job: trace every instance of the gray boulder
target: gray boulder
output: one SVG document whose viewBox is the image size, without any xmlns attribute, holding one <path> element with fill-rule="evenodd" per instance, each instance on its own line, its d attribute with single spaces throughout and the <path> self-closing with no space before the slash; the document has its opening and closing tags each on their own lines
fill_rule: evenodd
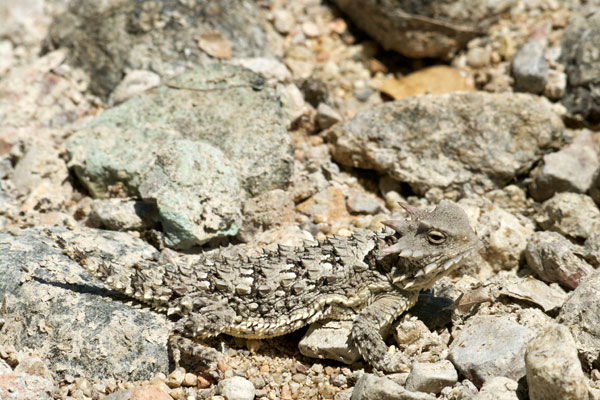
<svg viewBox="0 0 600 400">
<path fill-rule="evenodd" d="M 469 92 L 440 95 L 427 95 L 407 98 L 377 106 L 359 113 L 351 121 L 336 124 L 325 134 L 332 147 L 332 154 L 336 161 L 348 166 L 374 170 L 389 175 L 397 181 L 406 182 L 418 193 L 422 194 L 433 188 L 460 187 L 464 185 L 482 186 L 486 188 L 503 187 L 518 175 L 525 172 L 546 153 L 558 148 L 562 140 L 564 127 L 560 117 L 546 100 L 526 94 Z"/>
<path fill-rule="evenodd" d="M 401 0 L 389 1 L 365 0 L 335 0 L 338 7 L 347 14 L 358 27 L 364 30 L 382 45 L 385 49 L 396 51 L 406 56 L 415 58 L 432 57 L 447 58 L 460 49 L 471 39 L 479 34 L 483 34 L 485 28 L 491 21 L 489 15 L 496 15 L 507 10 L 513 2 L 509 1 L 487 2 L 475 0 L 420 2 Z"/>
<path fill-rule="evenodd" d="M 158 2 L 147 0 L 126 0 L 99 2 L 92 0 L 77 0 L 69 3 L 68 11 L 54 19 L 44 45 L 47 50 L 64 47 L 70 50 L 68 60 L 70 64 L 82 67 L 90 76 L 90 89 L 96 94 L 106 99 L 123 78 L 127 70 L 150 70 L 167 79 L 189 68 L 209 62 L 213 58 L 202 49 L 199 42 L 203 36 L 218 38 L 217 44 L 221 43 L 226 47 L 230 46 L 234 55 L 240 57 L 260 56 L 265 54 L 266 42 L 265 23 L 259 8 L 254 1 L 222 0 L 207 2 L 168 0 Z"/>
<path fill-rule="evenodd" d="M 279 104 L 279 99 L 273 88 L 262 87 L 262 77 L 243 68 L 224 64 L 214 64 L 190 71 L 142 95 L 131 99 L 103 113 L 90 124 L 74 134 L 66 144 L 72 166 L 76 174 L 94 197 L 133 197 L 156 205 L 164 231 L 167 245 L 183 249 L 223 236 L 235 236 L 241 225 L 241 207 L 245 199 L 273 189 L 285 189 L 290 181 L 293 165 L 291 154 L 291 142 Z"/>
<path fill-rule="evenodd" d="M 91 380 L 100 380 L 110 378 L 123 378 L 129 380 L 151 379 L 157 372 L 167 373 L 169 361 L 166 345 L 171 323 L 162 315 L 126 303 L 117 295 L 105 285 L 92 278 L 75 262 L 71 260 L 55 247 L 52 241 L 37 230 L 24 230 L 16 236 L 0 232 L 0 264 L 3 274 L 0 284 L 0 297 L 6 300 L 0 312 L 0 317 L 5 322 L 0 329 L 0 344 L 10 344 L 18 351 L 30 351 L 40 356 L 59 380 L 67 375 L 84 377 Z M 58 233 L 68 239 L 87 243 L 108 254 L 120 254 L 120 260 L 126 264 L 138 262 L 147 262 L 157 256 L 157 250 L 126 233 L 89 230 L 71 231 L 55 228 L 54 233 Z"/>
<path fill-rule="evenodd" d="M 568 78 L 567 94 L 561 101 L 575 118 L 593 123 L 600 122 L 600 54 L 597 50 L 600 42 L 600 11 L 593 8 L 589 10 L 585 8 L 572 14 L 562 37 L 562 61 L 565 65 Z"/>
</svg>

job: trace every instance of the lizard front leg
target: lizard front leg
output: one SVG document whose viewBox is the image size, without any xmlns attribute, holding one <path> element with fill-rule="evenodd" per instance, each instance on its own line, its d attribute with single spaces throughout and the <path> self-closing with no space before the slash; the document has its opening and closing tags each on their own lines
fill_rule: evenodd
<svg viewBox="0 0 600 400">
<path fill-rule="evenodd" d="M 381 332 L 386 328 L 401 314 L 411 308 L 418 298 L 418 293 L 411 293 L 407 296 L 398 294 L 394 296 L 390 295 L 386 295 L 378 298 L 371 304 L 361 311 L 354 320 L 351 332 L 351 338 L 364 360 L 377 369 L 387 372 L 408 371 L 408 363 L 406 357 L 401 353 L 389 354 Z"/>
</svg>

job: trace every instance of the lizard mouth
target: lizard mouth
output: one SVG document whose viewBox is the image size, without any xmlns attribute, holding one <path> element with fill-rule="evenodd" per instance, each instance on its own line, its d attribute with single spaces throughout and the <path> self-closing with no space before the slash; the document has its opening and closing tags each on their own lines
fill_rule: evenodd
<svg viewBox="0 0 600 400">
<path fill-rule="evenodd" d="M 450 273 L 455 267 L 459 265 L 461 261 L 472 254 L 475 250 L 475 248 L 471 248 L 448 259 L 435 261 L 430 263 L 419 269 L 413 274 L 407 273 L 394 277 L 393 282 L 395 285 L 406 290 L 424 289 L 428 287 L 441 276 Z"/>
</svg>

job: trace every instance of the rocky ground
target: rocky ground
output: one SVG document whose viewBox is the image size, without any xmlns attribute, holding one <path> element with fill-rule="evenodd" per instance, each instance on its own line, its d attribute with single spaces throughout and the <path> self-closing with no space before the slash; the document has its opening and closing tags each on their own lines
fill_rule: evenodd
<svg viewBox="0 0 600 400">
<path fill-rule="evenodd" d="M 600 185 L 600 3 L 594 1 L 529 0 L 413 2 L 286 0 L 235 1 L 31 0 L 0 3 L 0 272 L 0 399 L 361 399 L 600 399 Z M 381 229 L 380 221 L 399 211 L 398 200 L 426 208 L 446 199 L 456 201 L 467 213 L 483 245 L 454 276 L 443 278 L 400 318 L 389 338 L 390 351 L 404 351 L 414 362 L 409 372 L 383 375 L 371 370 L 347 345 L 347 325 L 335 321 L 272 340 L 246 340 L 223 337 L 212 343 L 224 353 L 216 383 L 206 371 L 174 370 L 166 343 L 173 321 L 112 291 L 55 248 L 48 231 L 88 242 L 130 265 L 160 253 L 192 262 L 199 253 L 230 244 L 250 248 L 292 245 L 334 234 L 348 237 L 356 228 Z"/>
</svg>

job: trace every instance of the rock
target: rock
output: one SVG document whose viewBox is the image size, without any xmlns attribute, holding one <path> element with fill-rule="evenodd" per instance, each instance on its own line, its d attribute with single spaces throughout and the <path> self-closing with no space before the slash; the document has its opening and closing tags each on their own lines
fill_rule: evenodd
<svg viewBox="0 0 600 400">
<path fill-rule="evenodd" d="M 597 50 L 597 44 L 600 40 L 600 12 L 596 9 L 584 8 L 572 13 L 562 38 L 561 49 L 561 61 L 565 64 L 568 77 L 568 87 L 566 96 L 562 99 L 562 103 L 574 117 L 580 120 L 596 123 L 600 121 L 600 96 L 597 91 L 600 83 L 600 54 Z"/>
<path fill-rule="evenodd" d="M 111 93 L 109 99 L 109 103 L 116 105 L 125 101 L 132 97 L 140 94 L 160 84 L 161 78 L 159 75 L 151 71 L 145 70 L 134 70 L 127 73 L 123 79 L 115 88 Z"/>
<path fill-rule="evenodd" d="M 166 380 L 165 382 L 168 387 L 172 388 L 176 388 L 181 386 L 185 377 L 186 372 L 184 368 L 179 367 L 174 370 L 168 375 Z"/>
<path fill-rule="evenodd" d="M 472 399 L 478 392 L 478 390 L 472 382 L 467 379 L 462 380 L 464 381 L 459 382 L 452 387 L 445 387 L 442 391 L 441 396 L 437 398 L 446 399 Z"/>
<path fill-rule="evenodd" d="M 594 268 L 590 265 L 581 257 L 582 249 L 570 242 L 561 235 L 555 232 L 544 232 L 535 232 L 531 237 L 524 252 L 529 267 L 543 280 L 550 283 L 556 282 L 569 289 L 574 289 L 584 280 L 590 275 L 594 273 Z"/>
<path fill-rule="evenodd" d="M 444 338 L 444 334 L 439 334 L 435 331 L 431 331 L 425 323 L 414 316 L 413 310 L 420 316 L 424 314 L 422 305 L 420 310 L 410 309 L 410 313 L 401 317 L 395 328 L 394 333 L 398 350 L 407 357 L 418 362 L 434 364 L 446 358 L 448 353 L 447 338 Z"/>
<path fill-rule="evenodd" d="M 172 397 L 160 387 L 157 385 L 147 385 L 134 388 L 131 392 L 131 396 L 128 400 L 172 400 Z"/>
<path fill-rule="evenodd" d="M 231 58 L 233 54 L 233 45 L 230 39 L 217 30 L 200 33 L 196 38 L 198 43 L 198 47 L 207 54 L 215 58 L 227 60 Z"/>
<path fill-rule="evenodd" d="M 534 218 L 542 229 L 554 231 L 575 240 L 584 240 L 588 238 L 600 229 L 600 211 L 591 198 L 587 195 L 565 192 L 555 194 L 552 198 L 544 202 L 540 211 Z"/>
<path fill-rule="evenodd" d="M 532 277 L 523 278 L 515 277 L 514 278 L 503 281 L 499 294 L 513 298 L 529 302 L 539 306 L 546 312 L 550 312 L 559 309 L 564 303 L 567 297 L 566 293 L 558 288 L 549 286 L 542 282 Z"/>
<path fill-rule="evenodd" d="M 466 61 L 469 66 L 473 68 L 481 68 L 489 65 L 491 57 L 490 51 L 485 47 L 474 47 L 469 49 L 467 53 L 467 57 Z"/>
<path fill-rule="evenodd" d="M 545 43 L 541 40 L 534 40 L 524 44 L 514 55 L 511 62 L 512 73 L 515 81 L 514 86 L 517 91 L 520 91 L 538 94 L 542 92 L 546 86 L 548 78 L 548 65 L 544 57 Z"/>
<path fill-rule="evenodd" d="M 102 400 L 131 400 L 131 396 L 132 390 L 119 390 L 117 391 L 112 393 L 102 398 Z"/>
<path fill-rule="evenodd" d="M 511 320 L 505 316 L 478 315 L 469 319 L 465 325 L 458 333 L 450 346 L 449 359 L 461 374 L 473 382 L 476 386 L 481 387 L 484 381 L 492 377 L 503 376 L 517 381 L 525 375 L 524 357 L 526 344 L 535 334 L 532 330 Z"/>
<path fill-rule="evenodd" d="M 316 194 L 307 200 L 297 205 L 296 210 L 311 217 L 317 224 L 322 224 L 324 228 L 324 233 L 330 233 L 335 234 L 342 227 L 346 227 L 351 217 L 346 208 L 345 203 L 345 197 L 341 189 L 335 186 L 330 186 Z"/>
<path fill-rule="evenodd" d="M 155 202 L 160 213 L 160 222 L 171 231 L 166 232 L 168 242 L 180 248 L 201 243 L 215 237 L 236 234 L 241 222 L 241 201 L 269 190 L 286 187 L 291 179 L 292 166 L 290 138 L 285 129 L 286 122 L 280 111 L 278 97 L 273 89 L 259 87 L 263 78 L 243 68 L 221 64 L 193 70 L 103 113 L 89 125 L 75 133 L 66 144 L 71 159 L 70 165 L 94 197 L 104 198 L 111 194 L 121 197 L 145 198 L 149 201 Z M 225 203 L 226 207 L 215 208 L 215 201 Z M 143 183 L 145 196 L 140 193 Z M 174 147 L 182 151 L 173 153 Z"/>
<path fill-rule="evenodd" d="M 493 377 L 485 382 L 478 393 L 474 398 L 474 400 L 519 400 L 517 393 L 518 383 L 511 379 L 503 377 Z"/>
<path fill-rule="evenodd" d="M 294 204 L 288 193 L 280 189 L 275 189 L 248 200 L 244 203 L 243 210 L 243 225 L 238 233 L 237 238 L 244 242 L 250 241 L 255 235 L 273 228 L 291 224 L 295 221 L 294 208 Z"/>
<path fill-rule="evenodd" d="M 533 198 L 540 202 L 548 199 L 553 196 L 556 192 L 568 192 L 585 193 L 590 189 L 595 172 L 600 165 L 600 161 L 598 153 L 595 149 L 596 145 L 589 131 L 582 131 L 576 138 L 573 143 L 557 152 L 548 154 L 543 157 L 543 166 L 537 171 L 529 188 L 531 194 Z"/>
<path fill-rule="evenodd" d="M 59 207 L 66 201 L 70 199 L 72 192 L 72 187 L 68 181 L 69 173 L 66 164 L 60 157 L 59 152 L 52 143 L 42 141 L 33 145 L 16 165 L 12 177 L 12 181 L 20 194 L 27 197 L 21 211 L 54 209 Z"/>
<path fill-rule="evenodd" d="M 137 308 L 111 296 L 112 290 L 91 277 L 75 262 L 56 249 L 54 243 L 36 230 L 24 230 L 16 236 L 0 232 L 0 263 L 3 267 L 3 278 L 0 282 L 0 297 L 5 299 L 5 305 L 0 313 L 4 323 L 0 329 L 0 344 L 12 344 L 17 351 L 34 353 L 44 360 L 57 379 L 62 379 L 68 374 L 97 381 L 110 378 L 133 380 L 149 379 L 159 372 L 167 373 L 169 361 L 166 345 L 171 323 L 166 317 L 144 308 Z M 155 248 L 126 233 L 82 229 L 73 231 L 51 227 L 52 234 L 60 234 L 66 241 L 77 243 L 82 249 L 97 250 L 110 255 L 119 265 L 148 264 L 159 255 Z"/>
<path fill-rule="evenodd" d="M 329 321 L 325 323 L 318 322 L 311 325 L 306 333 L 299 343 L 299 349 L 300 353 L 308 357 L 317 358 L 324 358 L 339 361 L 348 364 L 358 361 L 361 357 L 354 345 L 352 345 L 349 339 L 352 325 L 352 321 Z"/>
<path fill-rule="evenodd" d="M 45 362 L 37 356 L 27 356 L 21 359 L 20 358 L 18 365 L 15 367 L 14 372 L 22 372 L 27 374 L 41 377 L 49 381 L 53 381 L 53 376 L 51 372 L 48 368 Z"/>
<path fill-rule="evenodd" d="M 599 368 L 600 364 L 597 357 L 600 352 L 600 316 L 597 311 L 600 306 L 600 272 L 596 271 L 593 275 L 589 276 L 579 284 L 579 285 L 571 294 L 563 306 L 556 320 L 560 324 L 567 326 L 570 330 L 577 344 L 577 348 L 582 356 L 582 362 L 585 361 L 584 367 L 589 368 Z"/>
<path fill-rule="evenodd" d="M 361 214 L 365 214 L 374 215 L 380 212 L 384 212 L 384 207 L 376 198 L 366 195 L 364 192 L 353 190 L 348 195 L 346 202 L 347 209 L 352 213 Z"/>
<path fill-rule="evenodd" d="M 579 360 L 574 340 L 567 327 L 557 324 L 553 324 L 542 328 L 542 332 L 530 341 L 527 345 L 527 350 L 525 355 L 526 375 L 530 400 L 571 400 L 583 399 L 587 397 L 587 388 L 586 379 Z"/>
<path fill-rule="evenodd" d="M 52 400 L 54 391 L 54 383 L 50 380 L 37 376 L 21 372 L 8 372 L 0 375 L 0 398 L 4 400 L 25 400 L 29 399 L 44 400 Z"/>
<path fill-rule="evenodd" d="M 15 61 L 13 45 L 9 40 L 0 40 L 0 75 L 5 75 L 7 72 L 13 65 Z"/>
<path fill-rule="evenodd" d="M 265 77 L 267 80 L 271 80 L 277 82 L 286 82 L 290 81 L 292 77 L 290 72 L 284 64 L 275 58 L 267 57 L 250 57 L 248 58 L 239 58 L 233 59 L 229 62 L 234 65 L 239 65 Z"/>
<path fill-rule="evenodd" d="M 564 127 L 560 119 L 546 100 L 525 94 L 504 93 L 464 92 L 441 95 L 423 95 L 386 103 L 358 113 L 352 120 L 334 126 L 324 133 L 331 144 L 332 154 L 335 160 L 347 166 L 373 170 L 389 175 L 397 181 L 408 183 L 416 193 L 423 194 L 432 188 L 448 189 L 465 185 L 482 186 L 487 190 L 504 186 L 519 174 L 526 171 L 547 152 L 558 147 L 562 140 Z M 518 148 L 519 152 L 511 150 Z"/>
<path fill-rule="evenodd" d="M 363 373 L 357 382 L 352 393 L 351 400 L 433 400 L 435 397 L 425 393 L 413 392 L 407 390 L 397 383 L 386 377 L 380 377 L 373 374 Z"/>
<path fill-rule="evenodd" d="M 551 100 L 559 100 L 563 98 L 566 92 L 567 84 L 567 76 L 564 72 L 551 69 L 548 72 L 548 76 L 546 86 L 544 89 L 543 95 Z"/>
<path fill-rule="evenodd" d="M 590 186 L 589 193 L 593 200 L 600 206 L 600 168 L 598 168 L 595 173 L 592 182 Z"/>
<path fill-rule="evenodd" d="M 255 396 L 255 389 L 251 382 L 244 378 L 239 376 L 233 376 L 235 377 L 228 378 L 221 380 L 218 384 L 218 392 L 225 397 L 226 400 L 253 400 Z"/>
<path fill-rule="evenodd" d="M 316 121 L 320 129 L 324 130 L 341 121 L 342 121 L 342 116 L 335 110 L 330 106 L 324 103 L 320 103 L 317 108 Z"/>
<path fill-rule="evenodd" d="M 94 199 L 91 206 L 91 211 L 88 218 L 90 226 L 100 228 L 119 231 L 136 230 L 143 230 L 151 227 L 157 222 L 158 218 L 156 207 L 142 201 L 134 201 L 122 199 Z"/>
<path fill-rule="evenodd" d="M 275 28 L 279 33 L 286 34 L 290 32 L 294 28 L 296 24 L 295 18 L 291 11 L 281 8 L 279 8 L 273 12 L 273 24 Z"/>
<path fill-rule="evenodd" d="M 457 1 L 449 3 L 440 3 L 406 2 L 408 1 L 382 3 L 375 0 L 364 1 L 348 0 L 335 0 L 338 7 L 347 14 L 356 25 L 365 31 L 381 44 L 387 50 L 394 50 L 408 57 L 419 58 L 429 57 L 438 58 L 449 58 L 454 53 L 459 50 L 471 39 L 482 32 L 489 23 L 488 15 L 498 15 L 508 9 L 509 2 L 503 1 L 492 4 L 486 3 L 475 3 L 468 1 Z"/>
<path fill-rule="evenodd" d="M 513 269 L 518 267 L 520 261 L 528 240 L 534 232 L 535 228 L 534 224 L 528 219 L 517 213 L 512 213 L 486 200 L 476 199 L 464 199 L 460 204 L 469 207 L 477 207 L 476 211 L 478 214 L 474 222 L 475 229 L 484 247 L 482 256 L 490 265 L 495 271 Z"/>
<path fill-rule="evenodd" d="M 67 12 L 55 18 L 45 42 L 46 49 L 65 47 L 69 49 L 69 64 L 82 67 L 90 76 L 90 90 L 106 99 L 120 81 L 126 70 L 152 70 L 163 78 L 169 78 L 192 67 L 210 62 L 212 56 L 221 57 L 222 53 L 207 52 L 206 37 L 208 33 L 232 44 L 236 57 L 265 56 L 266 41 L 265 28 L 266 22 L 262 17 L 258 6 L 253 1 L 241 1 L 221 0 L 211 3 L 210 7 L 200 3 L 169 0 L 157 3 L 128 0 L 100 3 L 90 0 L 78 0 L 69 4 Z"/>
<path fill-rule="evenodd" d="M 447 66 L 432 66 L 409 74 L 399 79 L 393 78 L 387 79 L 382 82 L 379 90 L 396 100 L 401 98 L 423 94 L 439 94 L 448 93 L 456 91 L 465 91 L 474 89 L 473 84 L 457 70 Z"/>
<path fill-rule="evenodd" d="M 236 235 L 241 226 L 241 209 L 243 200 L 238 176 L 232 165 L 221 150 L 206 142 L 181 139 L 166 144 L 165 148 L 157 151 L 155 163 L 145 176 L 138 188 L 141 198 L 147 202 L 155 202 L 164 234 L 165 244 L 170 247 L 184 249 L 203 244 L 217 237 Z"/>
<path fill-rule="evenodd" d="M 408 376 L 406 383 L 405 388 L 411 391 L 425 392 L 437 394 L 445 387 L 454 385 L 458 380 L 458 375 L 454 367 L 449 360 L 444 360 L 437 363 L 414 363 Z"/>
</svg>

